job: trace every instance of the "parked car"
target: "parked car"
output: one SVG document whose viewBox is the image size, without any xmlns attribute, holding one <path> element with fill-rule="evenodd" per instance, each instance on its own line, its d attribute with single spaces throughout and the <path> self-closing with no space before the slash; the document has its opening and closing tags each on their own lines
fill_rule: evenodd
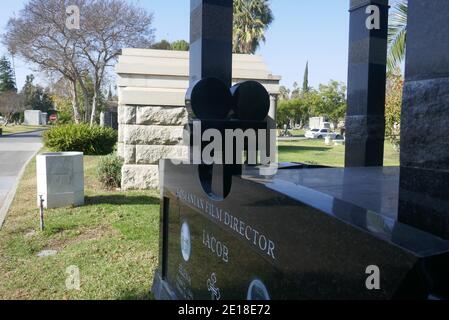
<svg viewBox="0 0 449 320">
<path fill-rule="evenodd" d="M 338 133 L 333 132 L 329 129 L 325 128 L 321 129 L 314 129 L 310 130 L 305 133 L 305 137 L 311 139 L 323 139 L 329 136 L 332 139 L 342 139 L 341 135 L 337 134 Z"/>
</svg>

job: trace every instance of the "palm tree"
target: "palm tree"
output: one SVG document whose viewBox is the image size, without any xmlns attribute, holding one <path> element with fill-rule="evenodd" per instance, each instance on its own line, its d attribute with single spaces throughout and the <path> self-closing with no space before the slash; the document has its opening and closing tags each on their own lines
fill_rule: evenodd
<svg viewBox="0 0 449 320">
<path fill-rule="evenodd" d="M 389 37 L 387 66 L 388 66 L 389 71 L 393 72 L 399 68 L 405 57 L 406 49 L 407 19 L 408 5 L 408 0 L 402 0 L 396 4 L 391 15 L 391 20 L 389 26 L 388 37 Z"/>
<path fill-rule="evenodd" d="M 235 53 L 254 54 L 261 42 L 265 42 L 265 32 L 274 19 L 271 9 L 267 0 L 234 0 L 234 26 L 233 49 Z"/>
</svg>

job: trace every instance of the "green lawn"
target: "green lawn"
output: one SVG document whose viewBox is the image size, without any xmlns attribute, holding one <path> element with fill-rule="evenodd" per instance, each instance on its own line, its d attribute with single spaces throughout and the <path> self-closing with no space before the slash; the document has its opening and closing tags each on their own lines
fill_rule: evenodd
<svg viewBox="0 0 449 320">
<path fill-rule="evenodd" d="M 9 125 L 5 127 L 4 126 L 0 126 L 1 129 L 3 129 L 3 134 L 4 136 L 18 133 L 23 133 L 30 132 L 34 131 L 41 130 L 48 128 L 48 126 L 34 126 L 16 125 L 18 126 L 13 125 Z"/>
<path fill-rule="evenodd" d="M 0 233 L 0 299 L 148 299 L 154 273 L 158 260 L 159 212 L 159 195 L 156 191 L 114 192 L 102 190 L 95 177 L 95 170 L 99 157 L 85 157 L 86 206 L 75 208 L 66 208 L 46 211 L 46 230 L 42 233 L 38 231 L 39 223 L 36 202 L 35 160 L 27 168 L 4 226 Z M 304 162 L 341 167 L 344 161 L 344 146 L 326 147 L 323 140 L 303 140 L 305 141 L 279 142 L 280 162 Z M 67 269 L 71 265 L 80 269 L 81 291 L 66 290 Z M 386 142 L 386 165 L 398 165 L 399 154 Z M 36 255 L 42 250 L 58 250 L 58 255 L 41 259 Z"/>
<path fill-rule="evenodd" d="M 329 147 L 325 145 L 324 140 L 300 140 L 302 141 L 283 142 L 279 142 L 279 162 L 299 162 L 338 167 L 343 167 L 344 165 L 345 146 L 333 146 Z M 392 145 L 388 141 L 385 144 L 385 166 L 399 166 L 399 153 L 393 149 Z"/>
<path fill-rule="evenodd" d="M 98 162 L 99 157 L 85 157 L 86 206 L 78 208 L 67 208 L 46 211 L 46 230 L 42 233 L 37 231 L 39 227 L 38 213 L 36 202 L 35 161 L 28 166 L 4 226 L 0 233 L 0 299 L 149 299 L 154 271 L 157 265 L 158 257 L 159 213 L 159 194 L 154 191 L 134 192 L 113 192 L 103 191 L 95 179 L 95 168 Z M 71 291 L 66 289 L 67 269 L 71 266 L 76 266 L 80 269 L 81 291 Z M 45 249 L 57 250 L 58 254 L 52 257 L 38 258 L 37 253 Z"/>
<path fill-rule="evenodd" d="M 294 130 L 290 130 L 290 131 L 294 137 L 304 137 L 305 134 L 305 130 L 301 130 L 293 129 Z"/>
</svg>

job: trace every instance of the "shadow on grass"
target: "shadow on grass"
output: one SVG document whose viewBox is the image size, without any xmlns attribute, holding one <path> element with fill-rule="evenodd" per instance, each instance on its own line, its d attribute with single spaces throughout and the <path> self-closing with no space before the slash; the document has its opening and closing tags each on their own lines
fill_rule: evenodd
<svg viewBox="0 0 449 320">
<path fill-rule="evenodd" d="M 88 195 L 86 198 L 86 205 L 98 205 L 102 204 L 121 205 L 155 205 L 160 203 L 160 199 L 155 197 L 139 195 L 122 195 L 118 194 L 116 195 L 105 195 L 89 197 Z"/>
<path fill-rule="evenodd" d="M 146 290 L 143 290 L 139 292 L 127 291 L 122 292 L 120 297 L 118 297 L 118 300 L 125 301 L 150 301 L 155 300 L 154 295 L 149 291 L 151 290 L 144 291 Z"/>
<path fill-rule="evenodd" d="M 310 151 L 325 152 L 331 150 L 332 148 L 327 147 L 323 147 L 305 146 L 280 146 L 278 147 L 279 153 L 284 152 L 293 152 Z"/>
</svg>

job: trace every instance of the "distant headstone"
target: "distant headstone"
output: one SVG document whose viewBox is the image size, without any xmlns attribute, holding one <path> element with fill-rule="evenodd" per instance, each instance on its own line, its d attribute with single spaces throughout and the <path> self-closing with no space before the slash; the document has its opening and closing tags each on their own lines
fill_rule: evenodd
<svg viewBox="0 0 449 320">
<path fill-rule="evenodd" d="M 116 130 L 118 129 L 118 110 L 117 103 L 114 101 L 110 101 L 106 103 L 106 107 L 101 111 L 100 116 L 100 126 L 103 127 L 107 127 L 112 128 Z"/>
<path fill-rule="evenodd" d="M 57 255 L 58 252 L 55 250 L 44 250 L 40 252 L 39 252 L 37 256 L 41 258 L 44 258 L 53 256 Z"/>
<path fill-rule="evenodd" d="M 45 127 L 48 123 L 48 113 L 41 113 L 41 120 L 40 125 L 44 125 Z"/>
</svg>

